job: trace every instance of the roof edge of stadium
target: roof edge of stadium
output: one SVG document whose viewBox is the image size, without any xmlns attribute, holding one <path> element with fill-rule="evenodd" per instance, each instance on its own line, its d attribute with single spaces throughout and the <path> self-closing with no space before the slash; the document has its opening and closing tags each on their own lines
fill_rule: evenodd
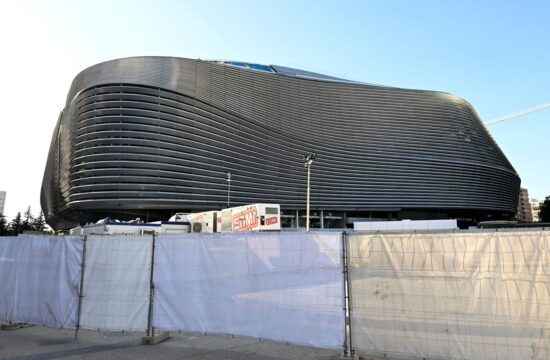
<svg viewBox="0 0 550 360">
<path fill-rule="evenodd" d="M 309 71 L 297 69 L 294 68 L 276 65 L 266 65 L 239 61 L 227 60 L 215 60 L 214 62 L 226 65 L 258 71 L 259 71 L 281 75 L 290 76 L 308 79 L 330 81 L 349 83 L 364 84 L 366 83 L 331 76 Z"/>
</svg>

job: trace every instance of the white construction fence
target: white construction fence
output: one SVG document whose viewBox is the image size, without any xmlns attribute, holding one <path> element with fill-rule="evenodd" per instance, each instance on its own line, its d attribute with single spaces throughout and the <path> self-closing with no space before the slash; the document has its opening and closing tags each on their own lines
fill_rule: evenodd
<svg viewBox="0 0 550 360">
<path fill-rule="evenodd" d="M 339 348 L 344 344 L 344 323 L 342 295 L 343 285 L 341 258 L 341 235 L 337 233 L 267 233 L 250 232 L 241 234 L 195 234 L 158 236 L 154 272 L 155 293 L 153 316 L 153 325 L 160 328 L 243 335 L 322 347 Z"/>
<path fill-rule="evenodd" d="M 112 330 L 146 330 L 148 325 L 148 313 L 151 287 L 150 282 L 152 260 L 153 236 L 125 236 L 89 235 L 87 239 L 82 293 L 83 297 L 81 315 L 79 324 L 82 328 Z"/>
<path fill-rule="evenodd" d="M 78 287 L 82 257 L 82 240 L 77 237 L 0 237 L 0 321 L 15 322 L 22 322 L 57 328 L 75 328 L 77 321 L 77 311 L 79 299 Z"/>
<path fill-rule="evenodd" d="M 344 355 L 383 356 L 389 359 L 550 359 L 550 231 L 538 229 L 526 231 L 509 230 L 390 233 L 353 233 L 313 232 L 186 234 L 150 236 L 0 237 L 0 321 L 29 323 L 58 328 L 150 331 L 157 329 L 234 334 L 329 348 L 343 348 Z"/>
<path fill-rule="evenodd" d="M 352 306 L 352 347 L 360 354 L 402 359 L 550 359 L 550 231 L 512 231 L 429 233 L 349 235 L 349 272 Z"/>
<path fill-rule="evenodd" d="M 0 321 L 24 322 L 62 328 L 82 328 L 106 330 L 148 330 L 153 327 L 176 330 L 234 334 L 330 348 L 341 348 L 344 342 L 342 254 L 342 239 L 340 233 L 246 233 L 190 234 L 147 236 L 105 236 L 93 235 L 82 237 L 0 237 Z"/>
</svg>

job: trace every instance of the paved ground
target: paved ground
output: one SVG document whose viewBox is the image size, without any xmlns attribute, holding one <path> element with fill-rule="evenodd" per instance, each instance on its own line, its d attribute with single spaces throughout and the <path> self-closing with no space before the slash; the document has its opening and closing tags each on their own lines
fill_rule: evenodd
<svg viewBox="0 0 550 360">
<path fill-rule="evenodd" d="M 141 333 L 101 332 L 81 330 L 77 341 L 73 340 L 74 331 L 60 330 L 33 326 L 15 330 L 0 330 L 0 359 L 18 359 L 31 360 L 60 359 L 153 359 L 157 360 L 172 359 L 214 360 L 221 359 L 236 360 L 246 359 L 269 360 L 289 359 L 304 360 L 313 359 L 320 360 L 339 359 L 342 351 L 321 349 L 243 337 L 220 335 L 208 335 L 188 333 L 171 333 L 171 338 L 160 344 L 154 345 L 141 345 L 141 337 L 145 334 Z"/>
</svg>

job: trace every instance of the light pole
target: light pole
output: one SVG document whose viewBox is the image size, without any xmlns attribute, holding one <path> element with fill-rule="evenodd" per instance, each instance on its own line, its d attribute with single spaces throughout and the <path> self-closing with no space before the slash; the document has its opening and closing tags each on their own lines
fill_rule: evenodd
<svg viewBox="0 0 550 360">
<path fill-rule="evenodd" d="M 227 182 L 228 186 L 227 201 L 227 208 L 231 207 L 230 206 L 230 189 L 231 177 L 231 173 L 229 172 L 227 172 Z"/>
<path fill-rule="evenodd" d="M 304 166 L 307 167 L 307 191 L 306 218 L 306 231 L 309 232 L 310 218 L 310 178 L 311 166 L 314 161 L 316 157 L 316 153 L 309 153 L 304 156 L 304 162 L 305 162 Z"/>
</svg>

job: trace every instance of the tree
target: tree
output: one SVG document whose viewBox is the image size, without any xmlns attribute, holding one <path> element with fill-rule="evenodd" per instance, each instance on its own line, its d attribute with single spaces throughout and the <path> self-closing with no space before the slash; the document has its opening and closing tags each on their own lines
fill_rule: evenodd
<svg viewBox="0 0 550 360">
<path fill-rule="evenodd" d="M 13 235 L 17 235 L 23 232 L 23 222 L 22 217 L 20 212 L 18 212 L 16 216 L 10 223 L 9 228 Z"/>
<path fill-rule="evenodd" d="M 32 230 L 39 231 L 44 231 L 45 227 L 45 220 L 43 215 L 43 211 L 40 211 L 38 217 L 34 218 L 34 220 L 32 224 Z"/>
<path fill-rule="evenodd" d="M 31 208 L 29 205 L 28 207 L 24 214 L 24 219 L 22 224 L 23 230 L 23 231 L 32 230 L 32 225 L 34 221 L 34 219 L 32 215 Z"/>
<path fill-rule="evenodd" d="M 540 222 L 550 222 L 550 196 L 547 196 L 545 200 L 540 206 L 539 212 L 539 216 Z"/>
<path fill-rule="evenodd" d="M 5 217 L 0 215 L 0 236 L 7 236 L 8 234 L 8 225 Z"/>
</svg>

